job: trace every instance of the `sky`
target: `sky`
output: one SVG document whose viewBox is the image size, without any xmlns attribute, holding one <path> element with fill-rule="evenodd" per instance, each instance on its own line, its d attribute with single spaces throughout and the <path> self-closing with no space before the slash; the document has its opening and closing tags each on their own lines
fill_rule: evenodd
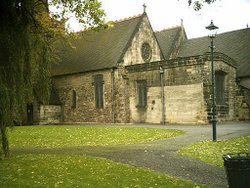
<svg viewBox="0 0 250 188">
<path fill-rule="evenodd" d="M 205 28 L 213 20 L 214 24 L 219 27 L 218 33 L 226 32 L 228 31 L 246 28 L 248 23 L 250 28 L 250 0 L 219 0 L 215 3 L 210 5 L 204 5 L 202 9 L 198 12 L 194 11 L 192 7 L 188 7 L 187 0 L 100 0 L 102 3 L 102 7 L 106 13 L 106 21 L 113 21 L 122 19 L 137 15 L 143 13 L 143 4 L 146 3 L 146 12 L 148 16 L 154 31 L 160 31 L 160 30 L 177 26 L 181 24 L 181 20 L 182 18 L 185 29 L 188 38 L 193 38 L 203 36 L 207 36 L 208 32 Z M 78 26 L 73 26 L 76 28 Z"/>
</svg>

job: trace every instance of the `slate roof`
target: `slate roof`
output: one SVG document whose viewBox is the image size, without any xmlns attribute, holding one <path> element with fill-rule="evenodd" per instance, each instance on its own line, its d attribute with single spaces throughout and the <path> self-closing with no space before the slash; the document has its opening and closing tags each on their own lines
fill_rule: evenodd
<svg viewBox="0 0 250 188">
<path fill-rule="evenodd" d="M 132 38 L 143 18 L 146 14 L 145 13 L 128 19 L 114 23 L 114 27 L 100 30 L 101 31 L 97 32 L 91 30 L 87 31 L 79 32 L 80 37 L 72 41 L 72 44 L 75 48 L 66 47 L 65 45 L 61 44 L 62 45 L 58 51 L 60 51 L 59 58 L 60 56 L 61 61 L 60 63 L 52 65 L 52 74 L 53 76 L 69 74 L 77 73 L 110 68 L 116 67 L 119 62 L 123 56 L 127 47 L 131 42 Z"/>
<path fill-rule="evenodd" d="M 238 67 L 237 72 L 237 76 L 240 77 L 250 76 L 250 28 L 245 28 L 247 29 L 243 29 L 224 33 L 218 34 L 214 40 L 214 44 L 216 48 L 215 51 L 224 53 L 225 54 L 237 61 Z M 190 56 L 201 55 L 205 53 L 210 51 L 209 46 L 210 42 L 208 37 L 200 37 L 202 38 L 198 38 L 190 39 L 184 42 L 179 52 L 178 57 L 186 57 Z"/>
<path fill-rule="evenodd" d="M 250 90 L 250 78 L 246 78 L 248 79 L 244 79 L 240 80 L 239 86 L 240 85 Z M 250 101 L 249 100 L 249 102 L 250 102 Z"/>
<path fill-rule="evenodd" d="M 72 41 L 72 45 L 76 48 L 71 48 L 63 44 L 61 44 L 59 57 L 61 58 L 61 62 L 57 64 L 52 65 L 52 76 L 77 73 L 111 68 L 116 67 L 119 62 L 121 61 L 126 50 L 129 46 L 134 35 L 136 33 L 141 22 L 146 13 L 143 14 L 114 23 L 114 27 L 106 29 L 102 29 L 101 31 L 97 32 L 91 30 L 87 31 L 79 32 L 79 38 Z M 218 34 L 214 42 L 217 52 L 221 52 L 236 60 L 238 65 L 237 76 L 240 77 L 250 76 L 250 55 L 249 51 L 250 47 L 250 28 Z M 181 32 L 182 26 L 172 28 L 163 30 L 155 33 L 156 38 L 161 49 L 164 59 L 169 59 L 171 54 L 175 48 L 176 42 Z M 210 51 L 209 46 L 210 42 L 208 37 L 200 37 L 202 38 L 197 38 L 186 40 L 182 43 L 177 57 L 186 57 L 200 55 Z"/>
<path fill-rule="evenodd" d="M 170 29 L 163 29 L 165 30 L 155 32 L 155 36 L 156 36 L 158 42 L 163 54 L 164 58 L 165 59 L 169 59 L 174 47 L 175 43 L 178 38 L 179 35 L 181 31 L 181 26 L 177 26 L 179 27 L 168 28 Z"/>
</svg>

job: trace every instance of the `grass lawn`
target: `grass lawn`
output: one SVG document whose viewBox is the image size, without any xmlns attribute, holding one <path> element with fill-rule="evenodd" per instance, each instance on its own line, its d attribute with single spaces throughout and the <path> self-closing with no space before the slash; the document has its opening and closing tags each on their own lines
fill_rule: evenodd
<svg viewBox="0 0 250 188">
<path fill-rule="evenodd" d="M 149 170 L 141 168 L 138 168 L 124 164 L 113 162 L 109 160 L 100 158 L 83 156 L 57 155 L 49 155 L 41 154 L 33 155 L 16 155 L 1 161 L 0 162 L 0 184 L 2 188 L 12 187 L 10 188 L 19 187 L 73 187 L 96 188 L 123 188 L 127 187 L 142 188 L 159 187 L 164 188 L 179 187 L 183 187 L 187 188 L 192 187 L 197 188 L 206 187 L 208 186 L 195 184 L 190 181 L 182 180 Z"/>
<path fill-rule="evenodd" d="M 146 128 L 128 128 L 108 127 L 86 126 L 20 126 L 9 130 L 10 146 L 11 148 L 16 147 L 35 147 L 40 148 L 63 147 L 86 146 L 103 146 L 107 145 L 128 144 L 132 144 L 139 143 L 161 139 L 166 138 L 174 137 L 184 133 L 183 131 L 175 130 L 160 129 Z"/>
<path fill-rule="evenodd" d="M 191 181 L 183 180 L 143 168 L 139 168 L 105 159 L 90 156 L 68 155 L 40 154 L 20 154 L 13 155 L 0 161 L 0 184 L 2 188 L 9 187 L 71 187 L 110 188 L 141 187 L 139 188 L 160 187 L 164 188 L 179 187 L 190 187 L 199 188 L 208 186 L 196 184 Z M 28 147 L 41 148 L 58 147 L 87 146 L 96 146 L 140 143 L 160 139 L 174 137 L 184 133 L 181 131 L 161 129 L 139 128 L 124 128 L 85 126 L 29 126 L 25 127 L 17 127 L 9 130 L 10 144 L 11 148 L 24 148 Z"/>
<path fill-rule="evenodd" d="M 234 138 L 226 140 L 214 142 L 210 141 L 208 141 L 198 142 L 184 147 L 178 152 L 182 155 L 193 157 L 201 160 L 207 163 L 218 166 L 223 166 L 223 161 L 222 157 L 224 154 L 233 153 L 237 153 L 242 152 L 246 153 L 246 152 L 250 153 L 250 135 L 246 136 L 243 136 L 238 138 Z"/>
</svg>

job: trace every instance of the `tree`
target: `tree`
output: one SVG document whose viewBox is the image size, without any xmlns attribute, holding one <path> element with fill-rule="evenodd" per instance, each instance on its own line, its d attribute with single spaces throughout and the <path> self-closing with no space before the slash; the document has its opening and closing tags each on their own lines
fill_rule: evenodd
<svg viewBox="0 0 250 188">
<path fill-rule="evenodd" d="M 189 6 L 193 6 L 194 10 L 197 11 L 198 11 L 202 8 L 203 4 L 206 4 L 204 3 L 209 4 L 213 3 L 217 0 L 188 0 L 188 4 Z"/>
<path fill-rule="evenodd" d="M 33 93 L 34 89 L 38 89 L 41 100 L 45 103 L 48 101 L 50 92 L 50 64 L 55 61 L 54 50 L 54 43 L 58 38 L 63 38 L 70 34 L 65 30 L 64 25 L 69 18 L 73 15 L 81 23 L 86 27 L 96 27 L 104 25 L 104 12 L 101 8 L 101 3 L 97 0 L 51 0 L 48 4 L 48 0 L 1 0 L 0 5 L 0 129 L 1 135 L 0 140 L 2 144 L 2 150 L 0 150 L 0 155 L 8 156 L 9 152 L 9 147 L 7 129 L 8 126 L 12 126 L 15 121 L 21 121 L 25 105 L 33 101 Z M 56 11 L 53 12 L 49 10 L 49 5 L 56 7 Z"/>
</svg>

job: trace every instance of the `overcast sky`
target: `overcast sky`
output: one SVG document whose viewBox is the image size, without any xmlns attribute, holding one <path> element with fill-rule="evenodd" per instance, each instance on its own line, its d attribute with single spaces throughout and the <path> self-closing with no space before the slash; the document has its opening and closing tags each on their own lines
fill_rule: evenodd
<svg viewBox="0 0 250 188">
<path fill-rule="evenodd" d="M 211 5 L 207 5 L 203 6 L 202 10 L 198 12 L 194 11 L 192 7 L 188 7 L 187 0 L 120 0 L 101 0 L 104 9 L 107 15 L 107 21 L 113 21 L 140 14 L 143 12 L 143 6 L 144 2 L 147 6 L 146 11 L 147 13 L 153 28 L 156 31 L 175 26 L 180 25 L 183 18 L 184 26 L 189 39 L 190 38 L 209 35 L 205 28 L 205 26 L 209 25 L 212 18 L 215 25 L 219 27 L 218 33 L 233 30 L 242 29 L 247 27 L 247 23 L 250 28 L 250 0 L 217 0 L 217 2 Z"/>
</svg>

